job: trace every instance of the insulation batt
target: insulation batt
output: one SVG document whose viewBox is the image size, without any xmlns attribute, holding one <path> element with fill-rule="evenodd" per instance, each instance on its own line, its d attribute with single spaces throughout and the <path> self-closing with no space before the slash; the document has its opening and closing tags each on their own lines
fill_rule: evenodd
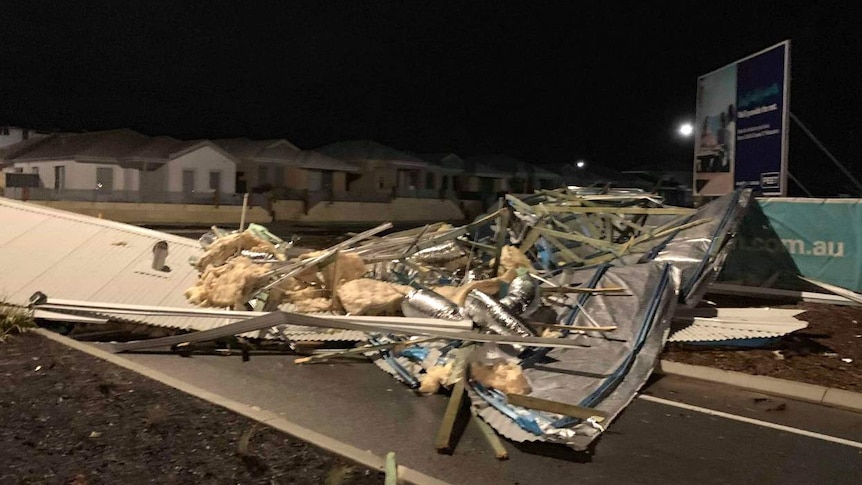
<svg viewBox="0 0 862 485">
<path fill-rule="evenodd" d="M 206 307 L 228 307 L 239 309 L 247 302 L 260 279 L 268 270 L 267 265 L 259 265 L 252 262 L 248 257 L 237 257 L 231 259 L 221 266 L 208 266 L 200 276 L 196 285 L 185 292 L 186 298 L 193 304 Z"/>
<path fill-rule="evenodd" d="M 517 275 L 516 269 L 510 269 L 505 273 L 497 277 L 488 279 L 472 281 L 464 285 L 457 287 L 452 286 L 444 287 L 435 287 L 434 291 L 460 306 L 464 306 L 468 294 L 475 289 L 489 295 L 495 295 L 499 293 L 501 287 L 501 283 L 511 283 Z"/>
<path fill-rule="evenodd" d="M 317 282 L 317 273 L 320 272 L 323 277 L 323 282 L 327 287 L 332 288 L 334 283 L 335 272 L 338 272 L 338 284 L 349 281 L 361 278 L 366 274 L 367 270 L 365 263 L 359 255 L 348 253 L 338 253 L 336 262 L 331 263 L 322 268 L 316 267 L 310 267 L 296 275 L 300 280 L 308 282 Z M 314 251 L 302 255 L 301 259 L 304 260 L 317 257 L 325 253 L 325 251 Z"/>
<path fill-rule="evenodd" d="M 269 253 L 275 256 L 279 254 L 274 245 L 259 238 L 247 230 L 241 233 L 231 234 L 218 239 L 210 246 L 202 257 L 196 262 L 195 266 L 199 271 L 203 271 L 209 266 L 220 266 L 237 255 L 243 250 L 247 250 L 260 253 Z"/>
<path fill-rule="evenodd" d="M 337 284 L 362 278 L 366 274 L 367 270 L 365 262 L 360 256 L 350 253 L 338 253 L 337 262 L 326 266 L 321 270 L 324 280 L 324 284 L 330 288 Z M 336 270 L 338 274 L 338 281 L 334 281 Z"/>
<path fill-rule="evenodd" d="M 510 271 L 520 268 L 526 268 L 532 271 L 533 269 L 533 265 L 527 256 L 514 246 L 507 245 L 502 247 L 500 261 L 500 265 L 497 274 L 502 275 Z"/>
<path fill-rule="evenodd" d="M 393 284 L 370 279 L 363 278 L 346 282 L 337 289 L 338 298 L 346 311 L 352 315 L 396 315 L 400 313 L 401 302 L 404 296 L 413 289 L 409 286 Z"/>
<path fill-rule="evenodd" d="M 311 298 L 295 301 L 292 305 L 291 311 L 294 311 L 298 313 L 319 313 L 331 310 L 332 305 L 332 301 L 327 298 L 319 297 L 321 298 Z"/>
<path fill-rule="evenodd" d="M 529 394 L 532 390 L 520 366 L 512 362 L 497 362 L 491 366 L 487 366 L 473 361 L 470 368 L 472 378 L 486 387 L 494 388 L 505 393 L 519 394 L 525 395 Z"/>
<path fill-rule="evenodd" d="M 426 394 L 434 394 L 439 391 L 444 382 L 448 380 L 453 368 L 454 362 L 450 362 L 443 366 L 437 365 L 430 367 L 421 378 L 421 384 L 419 388 L 419 392 Z"/>
</svg>

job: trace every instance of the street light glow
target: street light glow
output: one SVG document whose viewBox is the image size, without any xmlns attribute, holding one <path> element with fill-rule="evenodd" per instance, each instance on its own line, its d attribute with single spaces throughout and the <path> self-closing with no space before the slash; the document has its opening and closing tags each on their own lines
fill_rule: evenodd
<svg viewBox="0 0 862 485">
<path fill-rule="evenodd" d="M 680 125 L 678 130 L 679 134 L 685 137 L 691 136 L 693 132 L 693 125 L 690 123 L 684 123 Z"/>
<path fill-rule="evenodd" d="M 580 169 L 584 168 L 586 166 L 586 162 L 583 160 L 578 160 L 576 163 L 576 167 Z"/>
</svg>

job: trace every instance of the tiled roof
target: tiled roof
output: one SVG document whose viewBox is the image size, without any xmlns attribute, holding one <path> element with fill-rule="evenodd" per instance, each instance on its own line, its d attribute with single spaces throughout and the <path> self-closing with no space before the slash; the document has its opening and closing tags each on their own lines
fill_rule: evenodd
<svg viewBox="0 0 862 485">
<path fill-rule="evenodd" d="M 286 140 L 252 140 L 244 138 L 213 140 L 216 144 L 229 153 L 240 159 L 260 163 L 278 164 L 309 169 L 354 172 L 359 172 L 359 167 L 342 160 L 336 159 L 314 151 L 302 150 Z"/>
<path fill-rule="evenodd" d="M 352 140 L 346 141 L 338 142 L 315 149 L 316 152 L 338 159 L 350 162 L 370 160 L 382 160 L 420 167 L 425 167 L 429 164 L 424 160 L 418 157 L 371 140 Z"/>
<path fill-rule="evenodd" d="M 151 137 L 128 129 L 113 130 L 87 133 L 63 133 L 53 134 L 38 140 L 23 142 L 6 148 L 0 155 L 6 162 L 25 162 L 55 160 L 69 160 L 117 163 L 128 161 L 146 161 L 167 162 L 176 154 L 195 146 L 209 142 L 205 140 L 185 141 L 166 136 Z"/>
</svg>

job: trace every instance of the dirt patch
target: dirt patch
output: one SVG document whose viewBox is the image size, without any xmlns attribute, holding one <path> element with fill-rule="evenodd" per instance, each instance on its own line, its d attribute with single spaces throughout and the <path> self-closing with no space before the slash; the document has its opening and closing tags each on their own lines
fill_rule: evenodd
<svg viewBox="0 0 862 485">
<path fill-rule="evenodd" d="M 792 306 L 784 305 L 780 308 L 798 308 L 806 311 L 797 317 L 808 322 L 810 327 L 782 338 L 777 344 L 767 349 L 736 349 L 726 348 L 716 349 L 671 343 L 666 349 L 662 358 L 678 362 L 797 381 L 858 392 L 862 392 L 862 307 L 855 307 L 808 303 Z M 729 303 L 740 304 L 740 299 Z"/>
<path fill-rule="evenodd" d="M 157 483 L 164 484 L 258 483 L 263 484 L 380 484 L 383 479 L 381 473 L 348 463 L 300 440 L 116 366 L 32 334 L 25 334 L 0 345 L 0 445 L 4 449 L 0 483 L 72 483 L 76 485 Z"/>
</svg>

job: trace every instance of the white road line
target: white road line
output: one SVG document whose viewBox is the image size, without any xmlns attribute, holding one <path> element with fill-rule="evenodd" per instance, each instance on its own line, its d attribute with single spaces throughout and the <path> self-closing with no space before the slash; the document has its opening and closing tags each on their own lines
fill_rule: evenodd
<svg viewBox="0 0 862 485">
<path fill-rule="evenodd" d="M 843 445 L 862 449 L 862 442 L 858 442 L 823 434 L 764 421 L 701 407 L 648 395 L 641 394 L 638 397 L 643 400 L 657 403 L 728 419 L 773 429 Z"/>
</svg>

